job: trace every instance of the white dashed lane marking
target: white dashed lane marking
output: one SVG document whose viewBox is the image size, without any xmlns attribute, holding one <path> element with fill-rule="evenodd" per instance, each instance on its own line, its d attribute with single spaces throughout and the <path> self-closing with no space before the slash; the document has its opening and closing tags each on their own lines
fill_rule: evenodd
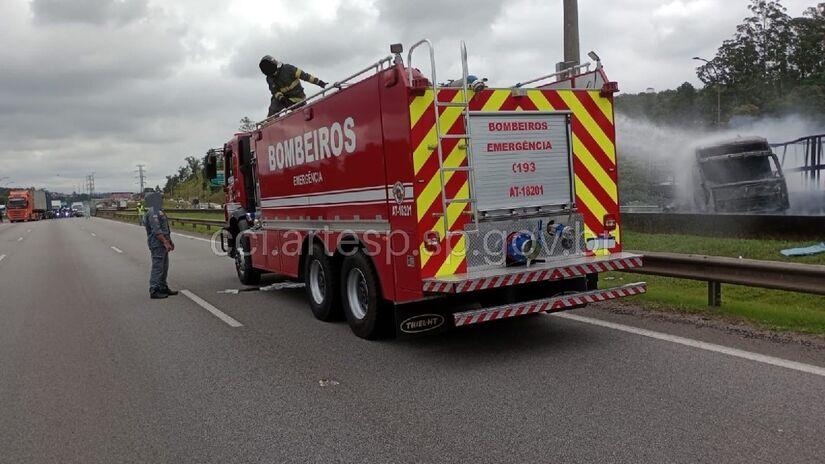
<svg viewBox="0 0 825 464">
<path fill-rule="evenodd" d="M 208 302 L 188 290 L 181 290 L 181 293 L 194 302 L 211 313 L 231 327 L 235 328 L 244 326 L 241 323 L 224 313 Z"/>
</svg>

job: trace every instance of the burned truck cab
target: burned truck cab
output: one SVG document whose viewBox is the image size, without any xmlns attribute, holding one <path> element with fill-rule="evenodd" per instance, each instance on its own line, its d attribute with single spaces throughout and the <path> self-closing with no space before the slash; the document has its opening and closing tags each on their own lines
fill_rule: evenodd
<svg viewBox="0 0 825 464">
<path fill-rule="evenodd" d="M 777 157 L 772 151 L 766 139 L 759 137 L 749 137 L 736 139 L 697 148 L 695 152 L 694 181 L 694 201 L 697 208 L 704 211 L 731 213 L 745 212 L 754 213 L 773 213 L 786 211 L 789 207 L 788 188 L 781 166 Z"/>
</svg>

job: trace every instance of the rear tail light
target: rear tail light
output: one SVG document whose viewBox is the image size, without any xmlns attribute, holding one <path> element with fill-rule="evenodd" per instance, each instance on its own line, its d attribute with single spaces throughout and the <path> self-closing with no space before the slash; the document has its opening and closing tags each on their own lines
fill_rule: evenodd
<svg viewBox="0 0 825 464">
<path fill-rule="evenodd" d="M 600 94 L 601 97 L 609 97 L 618 92 L 619 92 L 618 82 L 610 82 L 606 82 L 602 87 Z"/>
<path fill-rule="evenodd" d="M 440 235 L 437 231 L 432 230 L 425 233 L 423 238 L 424 244 L 425 249 L 431 253 L 435 253 L 439 250 L 441 240 Z"/>
<path fill-rule="evenodd" d="M 617 226 L 617 222 L 615 214 L 606 214 L 603 218 L 603 222 L 605 231 L 610 232 L 614 231 Z"/>
<path fill-rule="evenodd" d="M 428 80 L 424 78 L 414 78 L 410 84 L 411 88 L 410 90 L 411 94 L 416 96 L 420 96 L 425 94 L 426 90 L 430 89 L 430 84 Z"/>
</svg>

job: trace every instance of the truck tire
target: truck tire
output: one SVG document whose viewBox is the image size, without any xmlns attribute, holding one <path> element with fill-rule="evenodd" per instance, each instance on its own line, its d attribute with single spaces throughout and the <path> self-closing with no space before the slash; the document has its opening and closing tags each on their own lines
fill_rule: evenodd
<svg viewBox="0 0 825 464">
<path fill-rule="evenodd" d="M 352 331 L 359 337 L 373 340 L 388 337 L 391 331 L 392 314 L 380 293 L 380 287 L 377 275 L 368 256 L 362 250 L 358 250 L 354 255 L 345 258 L 342 266 L 340 287 L 345 315 Z"/>
<path fill-rule="evenodd" d="M 244 232 L 248 228 L 242 225 L 237 242 L 239 248 L 235 254 L 235 266 L 238 277 L 241 283 L 245 285 L 257 285 L 260 283 L 261 271 L 252 267 L 251 249 L 249 237 Z"/>
<path fill-rule="evenodd" d="M 331 257 L 326 253 L 325 246 L 315 241 L 306 257 L 303 272 L 307 295 L 313 315 L 319 320 L 327 322 L 341 320 L 343 315 L 339 290 L 339 276 L 336 275 L 334 266 Z"/>
</svg>

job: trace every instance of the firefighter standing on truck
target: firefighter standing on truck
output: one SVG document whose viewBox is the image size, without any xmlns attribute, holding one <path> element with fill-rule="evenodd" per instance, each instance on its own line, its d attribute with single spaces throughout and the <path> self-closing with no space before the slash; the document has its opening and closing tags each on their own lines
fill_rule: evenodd
<svg viewBox="0 0 825 464">
<path fill-rule="evenodd" d="M 307 99 L 300 81 L 306 81 L 325 88 L 327 83 L 313 76 L 290 64 L 279 62 L 269 55 L 265 55 L 260 61 L 259 68 L 266 77 L 266 81 L 272 96 L 267 118 L 270 117 L 286 108 L 302 102 Z"/>
</svg>

